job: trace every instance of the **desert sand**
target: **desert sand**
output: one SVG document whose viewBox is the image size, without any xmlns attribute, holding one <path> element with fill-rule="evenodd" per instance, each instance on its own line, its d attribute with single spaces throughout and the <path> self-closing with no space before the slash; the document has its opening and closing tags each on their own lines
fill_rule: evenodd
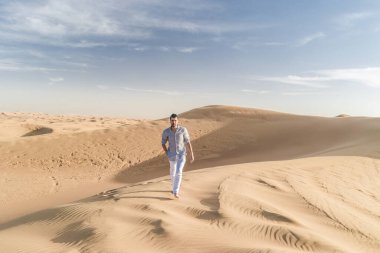
<svg viewBox="0 0 380 253">
<path fill-rule="evenodd" d="M 226 106 L 206 106 L 180 114 L 180 123 L 189 130 L 197 162 L 186 165 L 179 200 L 172 196 L 167 162 L 160 145 L 161 131 L 168 126 L 168 119 L 150 120 L 137 120 L 120 118 L 49 115 L 37 113 L 0 113 L 0 252 L 253 252 L 380 252 L 380 118 L 344 116 L 330 118 L 289 114 L 257 109 Z"/>
</svg>

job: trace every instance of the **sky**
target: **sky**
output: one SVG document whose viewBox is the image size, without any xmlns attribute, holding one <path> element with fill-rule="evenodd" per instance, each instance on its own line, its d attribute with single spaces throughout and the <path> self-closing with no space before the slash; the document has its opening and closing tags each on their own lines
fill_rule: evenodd
<svg viewBox="0 0 380 253">
<path fill-rule="evenodd" d="M 380 116 L 380 7 L 380 0 L 318 0 L 236 0 L 232 1 L 214 0 L 104 0 L 100 1 L 90 0 L 0 0 L 0 112 L 45 112 L 43 113 L 115 116 L 155 119 L 207 105 L 231 105 L 265 109 L 305 115 L 332 116 L 347 114 L 355 116 Z"/>
</svg>

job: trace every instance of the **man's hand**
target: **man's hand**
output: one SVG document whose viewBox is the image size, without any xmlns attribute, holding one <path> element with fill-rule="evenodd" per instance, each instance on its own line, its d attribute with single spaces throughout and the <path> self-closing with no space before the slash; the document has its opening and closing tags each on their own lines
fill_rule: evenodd
<svg viewBox="0 0 380 253">
<path fill-rule="evenodd" d="M 168 150 L 166 146 L 166 144 L 162 144 L 162 147 L 166 155 L 168 155 Z"/>
<path fill-rule="evenodd" d="M 191 155 L 190 163 L 193 163 L 195 159 L 194 160 L 194 156 L 192 152 Z"/>
</svg>

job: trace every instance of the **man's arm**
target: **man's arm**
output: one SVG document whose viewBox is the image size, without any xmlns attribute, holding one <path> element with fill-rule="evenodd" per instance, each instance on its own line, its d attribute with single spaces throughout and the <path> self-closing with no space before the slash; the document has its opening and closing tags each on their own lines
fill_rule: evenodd
<svg viewBox="0 0 380 253">
<path fill-rule="evenodd" d="M 168 150 L 166 146 L 166 142 L 168 141 L 168 137 L 165 133 L 165 130 L 162 134 L 162 147 L 166 155 L 168 151 Z"/>
<path fill-rule="evenodd" d="M 186 145 L 188 149 L 190 152 L 191 160 L 190 158 L 190 163 L 193 163 L 194 161 L 194 156 L 192 146 L 190 142 L 190 141 L 186 143 Z"/>
<path fill-rule="evenodd" d="M 190 137 L 188 132 L 186 128 L 184 128 L 184 140 L 186 144 L 187 148 L 190 152 L 190 154 L 191 158 L 190 163 L 193 163 L 194 161 L 194 156 L 192 146 L 190 141 Z"/>
<path fill-rule="evenodd" d="M 169 152 L 168 151 L 168 150 L 166 146 L 166 144 L 162 144 L 162 147 L 165 153 Z"/>
</svg>

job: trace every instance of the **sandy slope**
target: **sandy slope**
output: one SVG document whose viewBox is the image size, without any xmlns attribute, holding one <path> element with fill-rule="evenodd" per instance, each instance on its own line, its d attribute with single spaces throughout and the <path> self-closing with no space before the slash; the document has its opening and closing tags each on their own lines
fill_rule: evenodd
<svg viewBox="0 0 380 253">
<path fill-rule="evenodd" d="M 90 131 L 100 129 L 106 129 L 111 127 L 135 124 L 142 121 L 123 118 L 97 117 L 93 116 L 83 116 L 73 115 L 69 116 L 59 115 L 52 115 L 41 113 L 24 113 L 20 112 L 12 113 L 4 113 L 0 113 L 0 142 L 9 141 L 17 141 L 25 137 L 49 134 L 51 136 Z"/>
<path fill-rule="evenodd" d="M 93 185 L 100 178 L 86 171 L 81 172 L 80 164 L 89 167 L 91 163 L 91 156 L 96 156 L 96 152 L 86 153 L 86 145 L 93 145 L 94 151 L 99 144 L 94 145 L 87 140 L 91 133 L 98 132 L 105 132 L 109 129 L 134 125 L 144 121 L 119 118 L 74 116 L 50 115 L 39 113 L 0 113 L 0 185 L 1 189 L 0 198 L 0 222 L 13 217 L 56 204 L 86 196 L 104 187 Z M 80 154 L 77 156 L 78 150 Z"/>
<path fill-rule="evenodd" d="M 210 168 L 186 173 L 184 179 L 181 200 L 172 198 L 170 192 L 170 178 L 164 177 L 119 188 L 73 203 L 42 211 L 1 225 L 0 230 L 0 244 L 3 252 L 293 252 L 380 252 L 380 193 L 379 189 L 380 161 L 373 159 L 357 157 L 322 157 L 278 162 L 251 163 Z"/>
<path fill-rule="evenodd" d="M 160 134 L 168 124 L 167 120 L 143 121 L 108 119 L 105 127 L 104 118 L 90 118 L 77 122 L 78 131 L 69 131 L 73 118 L 66 116 L 54 121 L 47 115 L 26 115 L 27 125 L 38 125 L 37 133 L 23 138 L 25 131 L 17 128 L 6 137 L 12 123 L 19 122 L 20 115 L 2 113 L 0 157 L 1 217 L 0 250 L 7 252 L 259 252 L 380 252 L 379 174 L 380 138 L 380 118 L 346 117 L 330 118 L 302 116 L 255 109 L 221 106 L 210 106 L 200 108 L 181 114 L 181 123 L 189 129 L 197 161 L 186 168 L 185 178 L 181 200 L 171 200 L 167 163 L 160 146 Z M 86 197 L 108 189 L 107 193 L 55 208 L 42 211 L 16 219 L 11 219 L 29 212 Z M 21 243 L 15 243 L 20 236 L 26 239 Z M 46 132 L 38 132 L 41 126 Z M 45 129 L 54 129 L 47 134 Z"/>
<path fill-rule="evenodd" d="M 162 165 L 167 163 L 162 155 L 161 140 L 161 133 L 163 128 L 167 127 L 167 120 L 151 121 L 141 121 L 114 119 L 108 121 L 109 126 L 102 130 L 98 124 L 101 119 L 90 117 L 96 125 L 87 126 L 92 123 L 88 119 L 79 132 L 64 132 L 45 121 L 41 123 L 39 118 L 33 115 L 28 118 L 29 124 L 37 123 L 45 127 L 54 129 L 54 133 L 24 137 L 15 135 L 12 140 L 0 142 L 0 185 L 1 189 L 0 196 L 0 222 L 43 208 L 76 200 L 109 188 L 117 186 L 125 182 L 112 180 L 119 172 L 158 157 Z M 195 138 L 204 135 L 217 128 L 222 123 L 211 120 L 205 120 L 189 122 L 184 118 L 183 122 L 191 128 L 200 127 L 191 137 Z M 72 127 L 72 116 L 61 119 L 60 124 Z M 17 127 L 20 123 L 16 120 L 12 119 Z M 127 177 L 135 181 L 140 178 Z"/>
</svg>

